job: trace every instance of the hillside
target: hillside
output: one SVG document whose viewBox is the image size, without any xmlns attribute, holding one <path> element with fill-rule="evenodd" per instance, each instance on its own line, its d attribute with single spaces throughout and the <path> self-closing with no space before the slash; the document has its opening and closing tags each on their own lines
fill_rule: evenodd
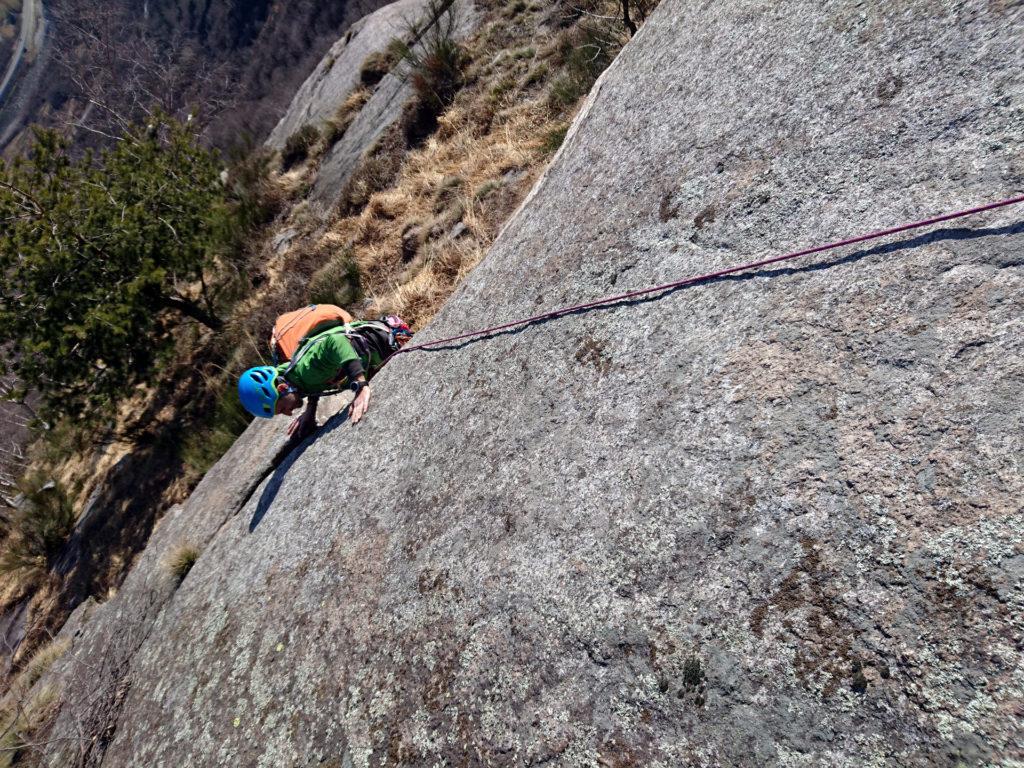
<svg viewBox="0 0 1024 768">
<path fill-rule="evenodd" d="M 72 137 L 78 150 L 96 147 L 120 133 L 127 121 L 140 119 L 159 106 L 182 118 L 194 112 L 203 126 L 203 142 L 222 148 L 225 164 L 251 151 L 280 118 L 302 82 L 330 45 L 363 15 L 385 4 L 384 0 L 255 2 L 181 2 L 174 0 L 99 3 L 89 0 L 35 0 L 0 4 L 6 22 L 0 29 L 0 79 L 0 162 L 26 153 L 31 144 L 30 122 L 55 127 Z M 169 386 L 173 394 L 162 391 L 134 404 L 146 417 L 116 421 L 98 434 L 88 428 L 59 449 L 44 471 L 66 476 L 65 465 L 72 464 L 80 518 L 112 518 L 89 570 L 60 605 L 49 607 L 23 627 L 25 586 L 0 577 L 0 668 L 16 653 L 25 634 L 39 636 L 56 630 L 65 615 L 85 594 L 105 591 L 122 578 L 126 563 L 144 543 L 155 517 L 195 485 L 195 470 L 183 483 L 181 468 L 173 455 L 174 429 L 152 415 L 170 405 L 167 421 L 187 431 L 195 423 L 169 402 L 182 397 L 181 387 Z M 30 432 L 24 428 L 34 412 L 5 401 L 13 379 L 0 380 L 0 522 L 12 516 L 7 502 L 18 496 L 16 476 L 24 470 Z M 9 362 L 10 347 L 0 344 L 0 361 Z M 56 431 L 64 436 L 76 430 L 74 425 L 64 425 Z M 147 489 L 126 500 L 123 489 Z M 20 59 L 5 60 L 4 52 L 22 51 Z M 54 440 L 54 431 L 43 430 L 44 440 Z M 11 241 L 6 227 L 0 235 Z M 0 540 L 8 529 L 0 525 Z"/>
<path fill-rule="evenodd" d="M 1020 212 L 1012 209 L 965 224 L 708 284 L 393 361 L 375 381 L 375 410 L 355 428 L 340 416 L 275 470 L 269 462 L 277 423 L 252 425 L 193 498 L 167 522 L 119 595 L 88 616 L 62 666 L 65 679 L 89 659 L 114 659 L 92 691 L 61 706 L 49 765 L 65 765 L 84 724 L 103 737 L 90 759 L 102 765 L 992 765 L 1024 754 L 1021 703 L 1022 388 Z M 420 336 L 424 340 L 1009 195 L 1024 187 L 1021 147 L 1024 9 L 1000 3 L 801 3 L 770 7 L 739 0 L 702 5 L 666 0 L 601 78 L 550 167 L 486 255 Z M 157 565 L 161 550 L 194 530 L 203 553 L 179 587 Z"/>
</svg>

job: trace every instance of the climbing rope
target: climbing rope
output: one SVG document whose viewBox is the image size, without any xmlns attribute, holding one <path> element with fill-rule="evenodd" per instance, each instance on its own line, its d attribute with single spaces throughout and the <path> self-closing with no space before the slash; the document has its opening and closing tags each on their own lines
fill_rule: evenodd
<svg viewBox="0 0 1024 768">
<path fill-rule="evenodd" d="M 771 258 L 730 267 L 721 270 L 684 278 L 660 285 L 635 290 L 557 309 L 490 327 L 432 341 L 407 346 L 399 350 L 396 355 L 430 348 L 471 338 L 486 336 L 509 329 L 559 317 L 572 313 L 698 283 L 739 272 L 863 242 L 927 226 L 1024 202 L 1024 195 L 945 214 L 851 238 L 820 245 Z"/>
</svg>

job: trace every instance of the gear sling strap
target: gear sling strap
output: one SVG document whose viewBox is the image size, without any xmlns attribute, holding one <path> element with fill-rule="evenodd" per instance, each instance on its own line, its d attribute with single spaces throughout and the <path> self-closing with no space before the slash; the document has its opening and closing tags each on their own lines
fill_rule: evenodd
<svg viewBox="0 0 1024 768">
<path fill-rule="evenodd" d="M 382 360 L 387 359 L 394 350 L 391 341 L 391 328 L 385 323 L 377 321 L 363 321 L 357 326 L 346 324 L 320 333 L 306 341 L 297 351 L 287 367 L 280 375 L 286 380 L 299 361 L 321 341 L 334 334 L 344 334 L 360 357 L 370 360 L 372 352 L 376 351 Z M 317 393 L 304 393 L 308 395 L 314 394 L 318 396 L 333 394 L 344 391 L 341 387 Z M 369 379 L 371 372 L 367 369 L 366 374 Z"/>
</svg>

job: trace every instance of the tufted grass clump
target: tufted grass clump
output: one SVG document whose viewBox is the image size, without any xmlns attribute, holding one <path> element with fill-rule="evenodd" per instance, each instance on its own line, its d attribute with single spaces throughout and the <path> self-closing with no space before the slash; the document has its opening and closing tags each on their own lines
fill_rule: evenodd
<svg viewBox="0 0 1024 768">
<path fill-rule="evenodd" d="M 282 151 L 281 158 L 282 170 L 286 171 L 302 162 L 308 158 L 312 149 L 320 139 L 320 132 L 315 126 L 308 124 L 299 129 L 288 138 Z"/>
<path fill-rule="evenodd" d="M 25 694 L 15 703 L 5 706 L 0 712 L 0 768 L 11 766 L 36 765 L 42 764 L 44 743 L 40 743 L 39 738 L 51 726 L 59 708 L 59 699 L 54 689 L 50 687 L 46 687 L 31 696 Z"/>
<path fill-rule="evenodd" d="M 540 146 L 541 151 L 547 154 L 552 154 L 558 150 L 564 142 L 569 126 L 569 124 L 553 127 L 543 135 Z"/>
<path fill-rule="evenodd" d="M 65 654 L 70 646 L 70 641 L 66 639 L 53 640 L 39 648 L 34 654 L 18 675 L 11 687 L 26 691 L 32 687 L 52 666 L 55 662 Z"/>
<path fill-rule="evenodd" d="M 182 582 L 195 564 L 200 556 L 200 552 L 198 548 L 189 544 L 181 544 L 169 556 L 167 562 L 168 570 L 178 583 Z"/>
<path fill-rule="evenodd" d="M 319 304 L 332 304 L 344 307 L 352 307 L 363 298 L 360 271 L 351 254 L 351 249 L 345 249 L 341 255 L 331 259 L 312 276 L 308 288 L 309 302 Z"/>
<path fill-rule="evenodd" d="M 368 88 L 360 87 L 353 91 L 339 107 L 332 118 L 325 124 L 322 132 L 325 148 L 333 147 L 345 133 L 369 98 L 370 92 Z"/>
<path fill-rule="evenodd" d="M 371 88 L 377 85 L 386 75 L 390 73 L 399 60 L 399 52 L 396 46 L 392 45 L 383 51 L 377 51 L 368 55 L 361 65 L 359 76 L 361 85 Z"/>
</svg>

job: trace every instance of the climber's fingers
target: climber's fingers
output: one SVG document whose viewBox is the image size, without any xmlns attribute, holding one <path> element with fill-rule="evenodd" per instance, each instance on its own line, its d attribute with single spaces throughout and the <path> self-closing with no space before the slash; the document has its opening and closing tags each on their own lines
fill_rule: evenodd
<svg viewBox="0 0 1024 768">
<path fill-rule="evenodd" d="M 349 414 L 352 422 L 357 424 L 367 410 L 370 400 L 370 387 L 364 386 L 358 393 L 350 406 Z"/>
</svg>

